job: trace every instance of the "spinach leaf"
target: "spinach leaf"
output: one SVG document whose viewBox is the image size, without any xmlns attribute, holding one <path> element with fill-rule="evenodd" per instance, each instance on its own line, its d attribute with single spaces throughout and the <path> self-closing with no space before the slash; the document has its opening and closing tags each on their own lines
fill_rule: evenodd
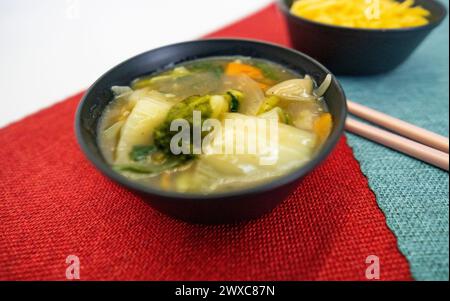
<svg viewBox="0 0 450 301">
<path fill-rule="evenodd" d="M 159 165 L 151 163 L 135 163 L 120 165 L 116 165 L 112 168 L 117 171 L 138 173 L 139 174 L 146 174 L 150 175 L 157 174 L 164 172 L 164 171 L 172 169 L 186 162 L 173 158 L 172 158 Z"/>
<path fill-rule="evenodd" d="M 134 146 L 131 152 L 130 153 L 130 159 L 136 162 L 142 161 L 144 160 L 150 155 L 156 152 L 157 150 L 156 146 L 152 145 L 145 146 L 141 146 L 137 145 L 139 146 Z"/>
<path fill-rule="evenodd" d="M 230 106 L 230 112 L 238 112 L 240 103 L 236 96 L 232 93 L 231 92 L 227 92 L 227 94 L 231 97 Z"/>
</svg>

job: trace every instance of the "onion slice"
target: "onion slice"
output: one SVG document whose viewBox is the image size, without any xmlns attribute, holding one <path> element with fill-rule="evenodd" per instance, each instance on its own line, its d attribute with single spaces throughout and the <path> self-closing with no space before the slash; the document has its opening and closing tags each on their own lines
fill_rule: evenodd
<svg viewBox="0 0 450 301">
<path fill-rule="evenodd" d="M 313 85 L 314 85 L 312 80 L 308 75 L 303 79 L 293 79 L 282 82 L 272 87 L 268 90 L 266 92 L 267 95 L 272 95 L 277 96 L 284 99 L 298 101 L 311 101 L 315 100 L 315 96 L 313 94 Z"/>
<path fill-rule="evenodd" d="M 328 73 L 326 77 L 320 86 L 314 92 L 317 97 L 320 97 L 324 95 L 330 86 L 332 81 L 332 75 Z"/>
</svg>

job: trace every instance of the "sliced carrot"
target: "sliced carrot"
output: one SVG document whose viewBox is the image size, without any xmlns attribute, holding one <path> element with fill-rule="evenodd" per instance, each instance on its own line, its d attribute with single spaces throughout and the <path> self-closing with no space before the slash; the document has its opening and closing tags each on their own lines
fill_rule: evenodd
<svg viewBox="0 0 450 301">
<path fill-rule="evenodd" d="M 332 117 L 330 113 L 323 113 L 319 118 L 315 120 L 314 125 L 314 132 L 317 134 L 318 138 L 318 144 L 321 144 L 326 141 L 332 129 Z"/>
<path fill-rule="evenodd" d="M 257 82 L 258 85 L 264 92 L 269 89 L 269 85 L 259 82 Z"/>
<path fill-rule="evenodd" d="M 264 79 L 264 75 L 260 69 L 250 65 L 245 64 L 238 62 L 232 62 L 227 65 L 226 72 L 225 70 L 226 75 L 232 76 L 244 74 L 255 80 L 260 80 Z"/>
</svg>

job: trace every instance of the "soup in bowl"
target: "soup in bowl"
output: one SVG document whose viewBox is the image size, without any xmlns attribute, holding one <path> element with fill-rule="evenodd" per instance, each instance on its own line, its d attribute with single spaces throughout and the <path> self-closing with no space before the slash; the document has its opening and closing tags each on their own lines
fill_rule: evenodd
<svg viewBox="0 0 450 301">
<path fill-rule="evenodd" d="M 156 209 L 188 221 L 212 223 L 230 222 L 255 217 L 267 212 L 287 196 L 301 177 L 322 161 L 334 146 L 342 132 L 346 111 L 345 96 L 334 76 L 318 63 L 301 53 L 265 43 L 239 40 L 204 40 L 173 45 L 145 53 L 128 61 L 108 72 L 86 94 L 77 114 L 77 130 L 80 144 L 93 163 L 110 177 L 144 196 Z"/>
</svg>

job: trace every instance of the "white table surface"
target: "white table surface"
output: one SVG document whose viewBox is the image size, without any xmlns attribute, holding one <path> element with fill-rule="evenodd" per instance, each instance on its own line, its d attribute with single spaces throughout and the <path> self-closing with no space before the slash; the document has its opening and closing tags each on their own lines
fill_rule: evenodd
<svg viewBox="0 0 450 301">
<path fill-rule="evenodd" d="M 2 96 L 2 105 L 0 109 L 0 128 L 31 113 L 48 106 L 87 87 L 107 70 L 129 57 L 162 45 L 196 38 L 220 28 L 265 6 L 273 0 L 96 0 L 0 0 L 0 85 Z"/>
</svg>

